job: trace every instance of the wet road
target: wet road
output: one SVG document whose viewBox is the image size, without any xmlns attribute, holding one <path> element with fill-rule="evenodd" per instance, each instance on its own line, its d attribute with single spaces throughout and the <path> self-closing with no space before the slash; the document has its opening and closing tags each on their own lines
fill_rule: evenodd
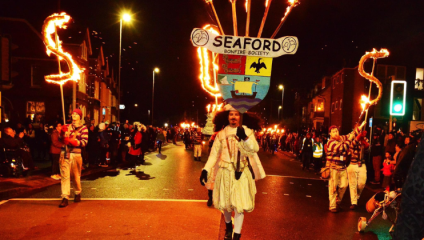
<svg viewBox="0 0 424 240">
<path fill-rule="evenodd" d="M 202 162 L 193 161 L 192 150 L 185 150 L 181 142 L 178 146 L 169 144 L 163 148 L 162 155 L 151 153 L 146 156 L 146 164 L 138 167 L 136 172 L 126 169 L 111 170 L 84 178 L 82 182 L 82 203 L 71 202 L 69 206 L 63 210 L 56 207 L 60 202 L 60 184 L 52 186 L 38 193 L 18 199 L 8 201 L 0 206 L 1 217 L 0 222 L 4 227 L 0 228 L 0 235 L 10 239 L 34 238 L 47 239 L 71 238 L 114 239 L 222 239 L 225 227 L 220 211 L 206 207 L 207 191 L 199 182 L 199 175 L 207 159 L 205 146 Z M 242 232 L 242 239 L 391 239 L 387 231 L 391 225 L 379 217 L 368 227 L 365 233 L 359 234 L 356 229 L 358 218 L 362 216 L 369 218 L 370 214 L 365 211 L 364 204 L 374 193 L 366 189 L 359 202 L 360 208 L 354 211 L 349 211 L 350 197 L 347 190 L 341 206 L 343 210 L 338 214 L 328 212 L 328 194 L 327 183 L 311 172 L 302 171 L 299 162 L 289 153 L 278 153 L 274 155 L 260 152 L 260 157 L 268 177 L 257 182 L 256 206 L 254 211 L 246 214 Z M 17 226 L 12 220 L 19 218 L 15 211 L 24 211 L 28 217 Z"/>
</svg>

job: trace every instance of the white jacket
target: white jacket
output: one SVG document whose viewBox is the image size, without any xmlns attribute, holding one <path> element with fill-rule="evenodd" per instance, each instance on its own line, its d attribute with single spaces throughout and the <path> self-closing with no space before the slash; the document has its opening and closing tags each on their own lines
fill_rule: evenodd
<svg viewBox="0 0 424 240">
<path fill-rule="evenodd" d="M 219 167 L 231 169 L 234 169 L 234 167 L 237 163 L 237 153 L 239 150 L 241 155 L 240 160 L 245 159 L 245 157 L 249 157 L 250 163 L 251 164 L 255 174 L 255 180 L 265 179 L 266 175 L 258 156 L 257 153 L 259 150 L 259 146 L 257 142 L 253 131 L 245 126 L 243 126 L 248 139 L 244 141 L 243 140 L 239 142 L 235 137 L 236 136 L 237 128 L 233 128 L 229 126 L 227 126 L 217 134 L 210 154 L 207 163 L 203 169 L 207 171 L 215 176 L 219 168 Z M 226 139 L 228 139 L 230 151 L 228 151 L 227 143 Z"/>
</svg>

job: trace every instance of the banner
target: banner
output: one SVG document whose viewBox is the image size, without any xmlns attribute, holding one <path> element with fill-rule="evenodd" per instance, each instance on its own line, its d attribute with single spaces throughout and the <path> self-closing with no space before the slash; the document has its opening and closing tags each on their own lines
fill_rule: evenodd
<svg viewBox="0 0 424 240">
<path fill-rule="evenodd" d="M 277 39 L 256 38 L 250 37 L 241 37 L 235 36 L 217 35 L 203 29 L 195 28 L 191 34 L 191 42 L 196 47 L 204 47 L 215 53 L 222 54 L 250 56 L 273 58 L 288 54 L 292 55 L 295 54 L 298 48 L 299 44 L 297 37 L 291 36 L 287 36 Z"/>
</svg>

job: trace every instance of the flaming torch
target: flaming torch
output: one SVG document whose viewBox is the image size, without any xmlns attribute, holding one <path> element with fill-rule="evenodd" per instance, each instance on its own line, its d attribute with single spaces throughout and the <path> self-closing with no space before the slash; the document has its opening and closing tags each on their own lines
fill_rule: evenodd
<svg viewBox="0 0 424 240">
<path fill-rule="evenodd" d="M 245 6 L 247 14 L 246 25 L 246 37 L 250 36 L 249 35 L 250 22 L 251 6 L 251 0 L 246 0 Z"/>
<path fill-rule="evenodd" d="M 286 10 L 285 14 L 280 23 L 276 29 L 271 37 L 271 39 L 275 38 L 275 37 L 281 28 L 288 16 L 294 7 L 298 6 L 300 2 L 298 1 L 300 0 L 289 0 L 290 6 L 286 8 Z"/>
<path fill-rule="evenodd" d="M 218 66 L 212 61 L 209 60 L 209 53 L 208 49 L 200 47 L 197 49 L 198 55 L 198 57 L 200 61 L 200 73 L 199 80 L 200 78 L 202 88 L 207 92 L 216 98 L 216 103 L 217 101 L 217 97 L 221 97 L 221 94 L 217 85 L 216 80 L 216 70 L 218 70 Z M 202 28 L 216 34 L 220 35 L 219 34 L 216 29 L 210 25 L 207 25 Z M 211 84 L 210 69 L 210 62 L 212 62 L 213 81 L 213 85 Z M 216 60 L 216 55 L 212 53 L 212 58 Z"/>
<path fill-rule="evenodd" d="M 237 23 L 236 6 L 236 0 L 229 0 L 232 5 L 232 12 L 233 24 L 233 28 L 234 36 L 237 36 L 238 35 L 237 28 Z"/>
<path fill-rule="evenodd" d="M 389 51 L 386 49 L 382 49 L 378 51 L 374 48 L 372 52 L 366 52 L 366 53 L 360 60 L 358 68 L 359 74 L 363 77 L 369 80 L 371 84 L 374 83 L 377 85 L 378 90 L 378 94 L 376 98 L 372 100 L 369 100 L 372 85 L 370 86 L 369 95 L 368 97 L 364 96 L 361 97 L 362 100 L 361 103 L 363 110 L 359 118 L 359 122 L 360 121 L 365 111 L 366 112 L 366 116 L 365 118 L 366 120 L 369 106 L 377 104 L 377 102 L 381 99 L 382 95 L 382 84 L 377 78 L 373 76 L 375 63 L 378 58 L 384 58 L 389 56 Z M 364 65 L 365 61 L 370 58 L 374 58 L 373 70 L 371 74 L 368 74 L 364 69 Z"/>
<path fill-rule="evenodd" d="M 43 41 L 47 49 L 47 54 L 49 57 L 52 53 L 56 55 L 58 59 L 59 70 L 59 74 L 53 75 L 49 75 L 45 76 L 45 81 L 52 83 L 59 84 L 61 92 L 63 117 L 64 125 L 66 121 L 64 108 L 63 91 L 63 84 L 70 80 L 77 82 L 80 78 L 80 75 L 82 71 L 74 61 L 71 54 L 63 51 L 62 47 L 62 43 L 59 39 L 57 32 L 57 27 L 64 29 L 66 29 L 66 23 L 68 23 L 71 17 L 65 13 L 58 14 L 56 13 L 45 19 L 42 29 Z M 60 63 L 61 60 L 64 60 L 68 64 L 69 72 L 65 73 L 62 73 Z M 53 41 L 52 34 L 55 34 L 55 38 Z"/>
<path fill-rule="evenodd" d="M 386 49 L 382 49 L 378 51 L 374 48 L 372 52 L 366 52 L 366 53 L 360 60 L 358 68 L 359 74 L 363 77 L 376 84 L 378 89 L 379 90 L 378 95 L 375 99 L 370 101 L 369 103 L 370 107 L 372 105 L 378 104 L 376 103 L 381 99 L 382 95 L 382 84 L 377 78 L 372 75 L 374 74 L 369 74 L 364 71 L 364 64 L 367 59 L 372 58 L 375 60 L 379 58 L 384 58 L 389 56 L 389 51 Z"/>
<path fill-rule="evenodd" d="M 262 34 L 263 30 L 267 17 L 270 7 L 272 0 L 266 0 L 265 5 L 265 11 L 260 27 L 257 38 L 260 38 Z"/>
<path fill-rule="evenodd" d="M 221 33 L 221 35 L 224 35 L 224 32 L 221 25 L 217 14 L 213 3 L 213 0 L 205 0 L 211 7 L 215 16 L 217 23 Z"/>
</svg>

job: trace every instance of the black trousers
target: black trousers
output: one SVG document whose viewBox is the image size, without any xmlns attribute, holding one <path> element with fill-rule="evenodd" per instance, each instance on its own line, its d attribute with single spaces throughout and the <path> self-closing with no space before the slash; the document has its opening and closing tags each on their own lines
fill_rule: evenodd
<svg viewBox="0 0 424 240">
<path fill-rule="evenodd" d="M 303 165 L 302 169 L 309 169 L 310 161 L 311 163 L 312 153 L 303 152 L 302 155 Z"/>
<path fill-rule="evenodd" d="M 157 144 L 158 148 L 158 152 L 161 153 L 162 141 L 160 140 L 158 140 Z"/>
<path fill-rule="evenodd" d="M 51 158 L 52 162 L 52 175 L 60 174 L 59 164 L 60 154 L 56 154 L 50 153 Z"/>
<path fill-rule="evenodd" d="M 316 157 L 313 158 L 314 164 L 314 169 L 315 171 L 319 171 L 322 167 L 322 158 L 314 158 Z"/>
</svg>

